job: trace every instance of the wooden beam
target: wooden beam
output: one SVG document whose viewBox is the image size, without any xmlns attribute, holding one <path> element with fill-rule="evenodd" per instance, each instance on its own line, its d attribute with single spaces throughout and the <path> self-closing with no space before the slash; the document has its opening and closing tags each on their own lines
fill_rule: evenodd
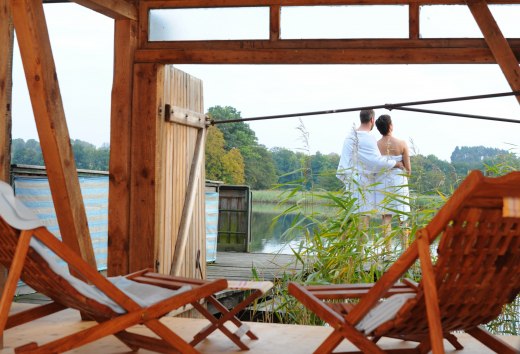
<svg viewBox="0 0 520 354">
<path fill-rule="evenodd" d="M 164 81 L 164 66 L 155 64 L 135 64 L 134 68 L 133 97 L 132 103 L 131 152 L 130 225 L 129 240 L 129 271 L 133 272 L 145 268 L 155 268 L 156 223 L 157 213 L 156 206 L 157 156 L 158 134 L 157 130 L 158 122 L 164 120 L 163 104 L 164 100 L 162 96 Z"/>
<path fill-rule="evenodd" d="M 147 0 L 145 1 L 140 1 L 140 6 L 151 8 L 163 8 L 210 7 L 242 7 L 255 6 L 260 7 L 273 5 L 282 6 L 323 6 L 346 5 L 407 5 L 411 3 L 417 3 L 420 5 L 443 5 L 448 4 L 452 5 L 457 4 L 462 5 L 466 4 L 464 0 L 376 0 Z M 488 4 L 520 4 L 520 0 L 489 0 Z"/>
<path fill-rule="evenodd" d="M 137 22 L 130 20 L 116 20 L 114 38 L 114 72 L 112 92 L 111 117 L 111 127 L 109 171 L 109 198 L 108 243 L 110 247 L 108 248 L 107 273 L 110 276 L 129 274 L 129 252 L 130 194 L 131 132 L 133 73 L 133 63 L 134 53 L 137 46 Z"/>
<path fill-rule="evenodd" d="M 489 9 L 485 0 L 468 0 L 467 4 L 483 34 L 486 41 L 497 63 L 500 67 L 513 91 L 520 90 L 520 69 L 518 60 L 501 31 L 492 14 Z M 516 96 L 519 103 L 520 103 L 520 96 Z"/>
<path fill-rule="evenodd" d="M 8 0 L 0 0 L 0 54 L 0 85 L 0 180 L 10 182 L 11 144 L 11 136 L 12 118 L 11 113 L 12 91 L 12 67 L 14 30 L 11 13 L 11 8 Z M 7 269 L 0 265 L 0 289 L 3 294 L 7 279 Z M 3 348 L 3 331 L 0 335 L 0 349 Z"/>
<path fill-rule="evenodd" d="M 262 49 L 256 50 L 246 49 L 218 50 L 214 49 L 206 50 L 172 50 L 161 49 L 137 50 L 135 58 L 136 62 L 148 63 L 191 64 L 478 64 L 486 64 L 495 63 L 495 59 L 488 48 L 423 48 L 419 49 L 403 48 L 396 48 L 392 49 Z M 520 48 L 515 50 L 516 55 L 520 56 Z"/>
<path fill-rule="evenodd" d="M 93 249 L 90 238 L 87 220 L 68 131 L 60 91 L 41 0 L 11 0 L 13 20 L 25 73 L 35 119 L 47 172 L 57 218 L 63 241 L 91 265 L 96 267 Z"/>
<path fill-rule="evenodd" d="M 180 276 L 186 252 L 186 246 L 188 239 L 196 198 L 197 191 L 199 188 L 201 173 L 204 157 L 205 138 L 207 129 L 204 127 L 198 129 L 193 158 L 191 163 L 188 181 L 179 228 L 174 252 L 173 261 L 170 273 L 171 275 Z"/>
<path fill-rule="evenodd" d="M 409 38 L 412 39 L 419 39 L 420 35 L 420 7 L 418 3 L 410 3 L 409 6 Z"/>
<path fill-rule="evenodd" d="M 71 0 L 78 4 L 86 7 L 114 19 L 123 19 L 138 20 L 137 7 L 134 1 L 126 0 Z"/>
<path fill-rule="evenodd" d="M 14 30 L 11 13 L 11 8 L 8 0 L 0 0 L 0 53 L 3 53 L 0 56 L 0 180 L 10 183 L 11 145 L 11 134 L 12 118 L 11 114 L 12 96 L 12 67 L 14 36 Z"/>
<path fill-rule="evenodd" d="M 270 7 L 270 41 L 278 41 L 280 38 L 280 21 L 281 7 L 276 5 Z"/>
<path fill-rule="evenodd" d="M 484 39 L 375 39 L 283 40 L 274 41 L 266 40 L 258 40 L 246 41 L 239 40 L 221 41 L 190 41 L 168 42 L 148 42 L 138 50 L 135 58 L 137 62 L 180 63 L 245 64 L 378 64 L 427 64 L 431 63 L 446 64 L 479 64 L 496 62 L 492 52 Z M 520 57 L 520 39 L 511 39 L 507 40 L 516 56 Z"/>
</svg>

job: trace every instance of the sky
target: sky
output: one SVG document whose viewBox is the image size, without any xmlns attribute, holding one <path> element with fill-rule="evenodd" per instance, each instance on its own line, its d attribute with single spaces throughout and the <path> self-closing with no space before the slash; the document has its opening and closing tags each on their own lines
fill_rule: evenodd
<svg viewBox="0 0 520 354">
<path fill-rule="evenodd" d="M 176 65 L 176 67 L 203 81 L 205 110 L 215 105 L 235 107 L 245 118 L 252 117 L 326 110 L 505 92 L 511 90 L 499 66 L 489 65 Z M 110 108 L 113 56 L 113 20 L 75 4 L 47 4 L 45 9 L 64 107 L 71 138 L 83 140 L 99 146 L 110 142 Z M 509 150 L 520 154 L 520 124 L 485 121 L 465 118 L 378 109 L 375 115 L 390 114 L 394 123 L 394 135 L 408 142 L 414 153 L 426 155 L 433 154 L 447 162 L 456 146 L 476 146 L 481 145 Z M 359 123 L 359 112 L 249 122 L 259 142 L 269 148 L 280 147 L 312 153 L 339 153 L 345 137 L 353 126 Z M 13 138 L 38 139 L 17 46 L 13 64 Z M 520 105 L 514 97 L 500 98 L 418 106 L 419 108 L 516 119 L 520 120 Z M 511 19 L 504 19 L 500 24 L 507 36 L 506 28 Z M 424 22 L 435 28 L 435 15 Z M 472 37 L 475 29 L 459 34 Z M 426 36 L 436 31 L 426 28 Z M 379 139 L 379 134 L 374 128 L 373 135 Z"/>
</svg>

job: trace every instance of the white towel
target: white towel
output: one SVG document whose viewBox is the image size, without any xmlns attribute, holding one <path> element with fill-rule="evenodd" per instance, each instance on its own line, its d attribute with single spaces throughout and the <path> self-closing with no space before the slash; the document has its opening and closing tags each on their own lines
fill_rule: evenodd
<svg viewBox="0 0 520 354">
<path fill-rule="evenodd" d="M 408 299 L 414 298 L 417 295 L 414 293 L 402 294 L 394 295 L 383 301 L 374 308 L 368 312 L 368 314 L 356 325 L 356 329 L 367 334 L 369 334 L 382 324 L 390 320 L 394 319 L 397 313 Z"/>
</svg>

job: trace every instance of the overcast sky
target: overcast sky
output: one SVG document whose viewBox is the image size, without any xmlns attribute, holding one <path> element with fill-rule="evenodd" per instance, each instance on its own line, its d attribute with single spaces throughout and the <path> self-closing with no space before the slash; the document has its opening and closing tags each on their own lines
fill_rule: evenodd
<svg viewBox="0 0 520 354">
<path fill-rule="evenodd" d="M 203 80 L 205 109 L 217 105 L 234 107 L 246 117 L 325 110 L 504 92 L 511 90 L 498 66 L 494 65 L 246 65 L 177 65 L 180 69 Z M 64 106 L 71 138 L 84 140 L 99 146 L 110 141 L 110 98 L 112 82 L 113 48 L 113 21 L 92 11 L 75 4 L 48 4 L 45 8 Z M 455 146 L 490 146 L 520 152 L 520 124 L 491 122 L 447 116 L 432 115 L 379 109 L 375 115 L 390 114 L 393 118 L 395 135 L 413 144 L 415 152 L 426 155 L 433 154 L 448 161 Z M 251 122 L 250 126 L 255 131 L 260 143 L 268 147 L 284 147 L 295 150 L 306 148 L 299 127 L 302 123 L 308 133 L 310 152 L 339 153 L 345 136 L 354 124 L 358 124 L 358 112 L 347 113 L 275 120 Z M 38 139 L 17 47 L 14 62 L 13 113 L 13 138 Z M 520 121 L 520 106 L 514 97 L 421 106 L 416 108 L 431 109 L 517 119 Z"/>
</svg>

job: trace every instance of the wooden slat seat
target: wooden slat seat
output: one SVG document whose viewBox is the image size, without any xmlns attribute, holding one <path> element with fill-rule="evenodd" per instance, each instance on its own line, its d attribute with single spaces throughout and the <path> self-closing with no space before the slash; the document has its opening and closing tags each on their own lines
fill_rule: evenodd
<svg viewBox="0 0 520 354">
<path fill-rule="evenodd" d="M 210 281 L 168 276 L 155 273 L 150 270 L 143 270 L 123 277 L 105 278 L 47 230 L 33 213 L 15 198 L 11 187 L 0 181 L 0 263 L 9 269 L 9 275 L 0 300 L 0 332 L 68 308 L 77 309 L 84 317 L 97 321 L 97 325 L 43 344 L 31 343 L 15 348 L 16 353 L 56 353 L 70 350 L 112 334 L 134 351 L 142 348 L 159 352 L 198 353 L 194 346 L 213 331 L 218 329 L 227 335 L 229 331 L 223 324 L 228 321 L 243 328 L 242 324 L 235 316 L 239 309 L 228 310 L 221 305 L 222 319 L 216 319 L 200 304 L 206 300 L 220 304 L 213 295 L 229 288 L 230 284 L 224 278 Z M 161 317 L 188 304 L 192 305 L 209 319 L 212 328 L 189 343 L 159 321 Z M 9 316 L 9 311 L 19 278 L 33 289 L 51 298 L 53 302 Z M 265 282 L 247 283 L 243 288 L 252 291 L 251 295 L 239 305 L 243 308 L 273 285 Z M 145 336 L 127 332 L 128 328 L 139 324 L 146 326 L 155 335 Z M 248 348 L 237 335 L 230 333 L 229 337 L 241 348 Z M 63 267 L 47 254 L 49 250 L 64 261 L 68 268 Z M 247 330 L 243 333 L 256 340 L 253 333 Z"/>
</svg>

